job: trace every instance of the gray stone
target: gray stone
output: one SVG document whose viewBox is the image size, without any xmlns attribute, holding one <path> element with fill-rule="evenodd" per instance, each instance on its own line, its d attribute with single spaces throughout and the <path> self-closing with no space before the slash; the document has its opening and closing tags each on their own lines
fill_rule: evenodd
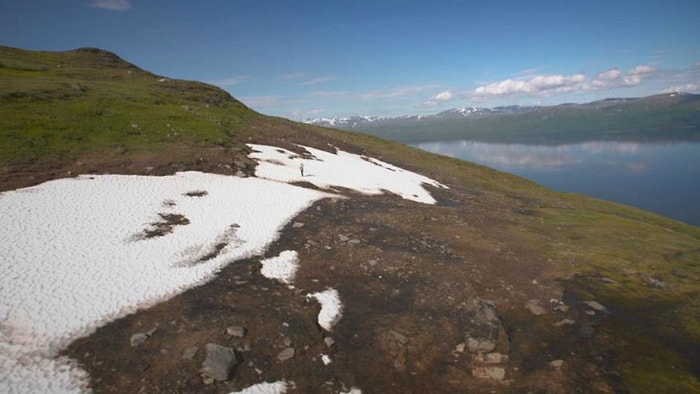
<svg viewBox="0 0 700 394">
<path fill-rule="evenodd" d="M 583 304 L 592 309 L 599 312 L 603 312 L 607 311 L 606 307 L 596 301 L 592 300 L 588 300 L 590 301 L 584 301 Z"/>
<path fill-rule="evenodd" d="M 502 381 L 505 377 L 505 369 L 501 367 L 489 366 L 487 367 L 478 367 L 473 369 L 473 375 L 478 378 L 495 380 L 498 381 Z"/>
<path fill-rule="evenodd" d="M 327 347 L 331 347 L 335 345 L 335 340 L 331 337 L 328 336 L 324 338 L 324 342 Z"/>
<path fill-rule="evenodd" d="M 231 326 L 226 329 L 226 331 L 229 336 L 241 338 L 245 336 L 247 331 L 244 327 L 238 326 Z"/>
<path fill-rule="evenodd" d="M 498 312 L 495 307 L 491 302 L 478 298 L 474 298 L 465 304 L 465 309 L 458 317 L 465 325 L 465 334 L 467 349 L 473 353 L 485 353 L 490 352 L 495 349 L 496 343 L 501 335 L 505 335 Z"/>
<path fill-rule="evenodd" d="M 541 315 L 546 313 L 546 311 L 542 305 L 540 300 L 535 299 L 531 299 L 525 304 L 525 308 L 529 310 L 532 314 L 537 315 Z"/>
<path fill-rule="evenodd" d="M 350 240 L 350 237 L 347 236 L 343 234 L 339 234 L 338 237 L 341 242 L 346 242 Z"/>
<path fill-rule="evenodd" d="M 571 319 L 563 319 L 559 321 L 555 323 L 554 322 L 554 326 L 558 326 L 571 325 L 575 324 L 575 321 Z"/>
<path fill-rule="evenodd" d="M 559 312 L 565 313 L 569 311 L 570 310 L 570 306 L 566 305 L 559 305 L 555 307 L 554 306 L 553 310 Z"/>
<path fill-rule="evenodd" d="M 216 344 L 208 343 L 206 346 L 206 358 L 202 364 L 201 373 L 205 376 L 218 381 L 223 381 L 228 380 L 233 369 L 239 362 L 233 349 Z"/>
<path fill-rule="evenodd" d="M 496 345 L 494 341 L 487 339 L 480 339 L 469 337 L 466 342 L 467 348 L 471 353 L 481 353 L 490 352 L 495 349 Z"/>
<path fill-rule="evenodd" d="M 131 347 L 137 347 L 144 343 L 149 337 L 149 335 L 145 333 L 136 333 L 132 335 L 130 339 L 130 343 Z"/>
<path fill-rule="evenodd" d="M 295 228 L 300 228 L 304 226 L 304 223 L 300 222 L 297 222 L 293 223 L 292 227 Z"/>
<path fill-rule="evenodd" d="M 192 359 L 196 354 L 198 352 L 198 348 L 197 346 L 193 346 L 187 348 L 183 351 L 182 358 L 188 359 Z"/>
<path fill-rule="evenodd" d="M 283 350 L 279 353 L 277 357 L 280 362 L 283 362 L 292 358 L 295 356 L 295 349 L 291 347 L 288 347 Z"/>
<path fill-rule="evenodd" d="M 484 355 L 484 361 L 482 361 L 486 364 L 500 364 L 507 360 L 508 356 L 497 352 L 495 353 L 488 353 Z"/>
<path fill-rule="evenodd" d="M 348 243 L 353 245 L 357 245 L 361 243 L 361 240 L 357 239 L 353 239 L 349 241 L 348 242 Z"/>
<path fill-rule="evenodd" d="M 563 366 L 564 362 L 563 360 L 559 359 L 558 360 L 554 360 L 549 362 L 548 365 L 556 369 L 560 369 Z"/>
</svg>

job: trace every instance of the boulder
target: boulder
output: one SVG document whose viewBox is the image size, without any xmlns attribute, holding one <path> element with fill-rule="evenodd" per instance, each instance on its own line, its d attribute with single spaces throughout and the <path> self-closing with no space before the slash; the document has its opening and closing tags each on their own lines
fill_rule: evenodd
<svg viewBox="0 0 700 394">
<path fill-rule="evenodd" d="M 239 362 L 233 349 L 216 344 L 208 343 L 206 346 L 206 358 L 202 364 L 201 373 L 206 377 L 219 381 L 224 381 L 228 380 L 233 369 Z"/>
</svg>

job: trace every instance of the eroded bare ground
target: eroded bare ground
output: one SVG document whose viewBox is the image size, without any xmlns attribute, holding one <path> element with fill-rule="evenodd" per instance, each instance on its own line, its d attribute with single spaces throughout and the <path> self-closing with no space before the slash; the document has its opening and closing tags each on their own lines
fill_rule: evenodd
<svg viewBox="0 0 700 394">
<path fill-rule="evenodd" d="M 289 224 L 265 257 L 274 256 L 285 250 L 298 250 L 300 267 L 292 288 L 261 276 L 259 258 L 235 262 L 221 271 L 214 280 L 163 303 L 108 324 L 89 337 L 77 340 L 64 353 L 78 360 L 91 375 L 94 392 L 225 393 L 265 381 L 287 380 L 296 384 L 292 392 L 341 392 L 355 385 L 365 393 L 488 392 L 567 392 L 614 391 L 614 378 L 606 369 L 606 353 L 593 347 L 598 321 L 606 314 L 589 315 L 580 300 L 568 299 L 560 284 L 547 277 L 546 262 L 534 246 L 507 235 L 509 223 L 489 218 L 489 209 L 510 209 L 517 216 L 528 215 L 521 207 L 503 207 L 503 203 L 462 190 L 432 190 L 442 203 L 431 206 L 406 201 L 394 196 L 362 196 L 318 202 Z M 229 381 L 205 384 L 200 374 L 207 342 L 236 348 L 239 362 Z M 343 317 L 329 334 L 316 323 L 320 305 L 304 294 L 336 288 L 344 305 Z M 468 346 L 468 337 L 491 339 L 494 349 L 477 351 Z M 157 328 L 143 344 L 132 348 L 129 336 Z M 537 316 L 523 306 L 530 300 L 537 299 L 548 313 Z M 244 338 L 230 337 L 225 330 L 232 325 L 247 328 Z M 564 312 L 551 311 L 550 299 L 562 300 L 571 308 Z M 279 362 L 278 354 L 286 347 L 295 348 L 295 357 Z M 495 307 L 496 319 L 488 321 L 489 305 Z M 333 361 L 325 367 L 320 354 L 328 354 Z M 192 357 L 182 357 L 193 346 L 199 350 Z M 330 335 L 336 343 L 329 348 L 323 339 Z"/>
</svg>

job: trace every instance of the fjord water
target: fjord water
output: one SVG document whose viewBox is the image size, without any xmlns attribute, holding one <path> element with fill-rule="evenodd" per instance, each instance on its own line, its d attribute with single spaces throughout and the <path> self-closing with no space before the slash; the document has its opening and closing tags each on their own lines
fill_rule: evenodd
<svg viewBox="0 0 700 394">
<path fill-rule="evenodd" d="M 557 146 L 487 143 L 471 141 L 443 141 L 415 144 L 419 149 L 474 162 L 524 177 L 558 191 L 579 193 L 638 207 L 695 225 L 700 225 L 700 142 L 645 143 L 639 142 L 589 142 Z"/>
</svg>

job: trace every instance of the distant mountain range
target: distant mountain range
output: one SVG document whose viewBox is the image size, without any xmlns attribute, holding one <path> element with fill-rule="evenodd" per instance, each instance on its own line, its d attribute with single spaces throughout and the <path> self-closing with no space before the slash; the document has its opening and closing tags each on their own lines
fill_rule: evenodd
<svg viewBox="0 0 700 394">
<path fill-rule="evenodd" d="M 304 119 L 305 123 L 348 130 L 359 130 L 381 137 L 408 143 L 465 139 L 478 141 L 547 144 L 571 143 L 592 140 L 700 140 L 700 95 L 684 93 L 669 93 L 639 98 L 613 98 L 582 104 L 564 104 L 553 106 L 504 106 L 491 108 L 475 107 L 465 107 L 452 109 L 431 115 L 408 115 L 396 117 L 376 116 L 362 116 Z"/>
</svg>

